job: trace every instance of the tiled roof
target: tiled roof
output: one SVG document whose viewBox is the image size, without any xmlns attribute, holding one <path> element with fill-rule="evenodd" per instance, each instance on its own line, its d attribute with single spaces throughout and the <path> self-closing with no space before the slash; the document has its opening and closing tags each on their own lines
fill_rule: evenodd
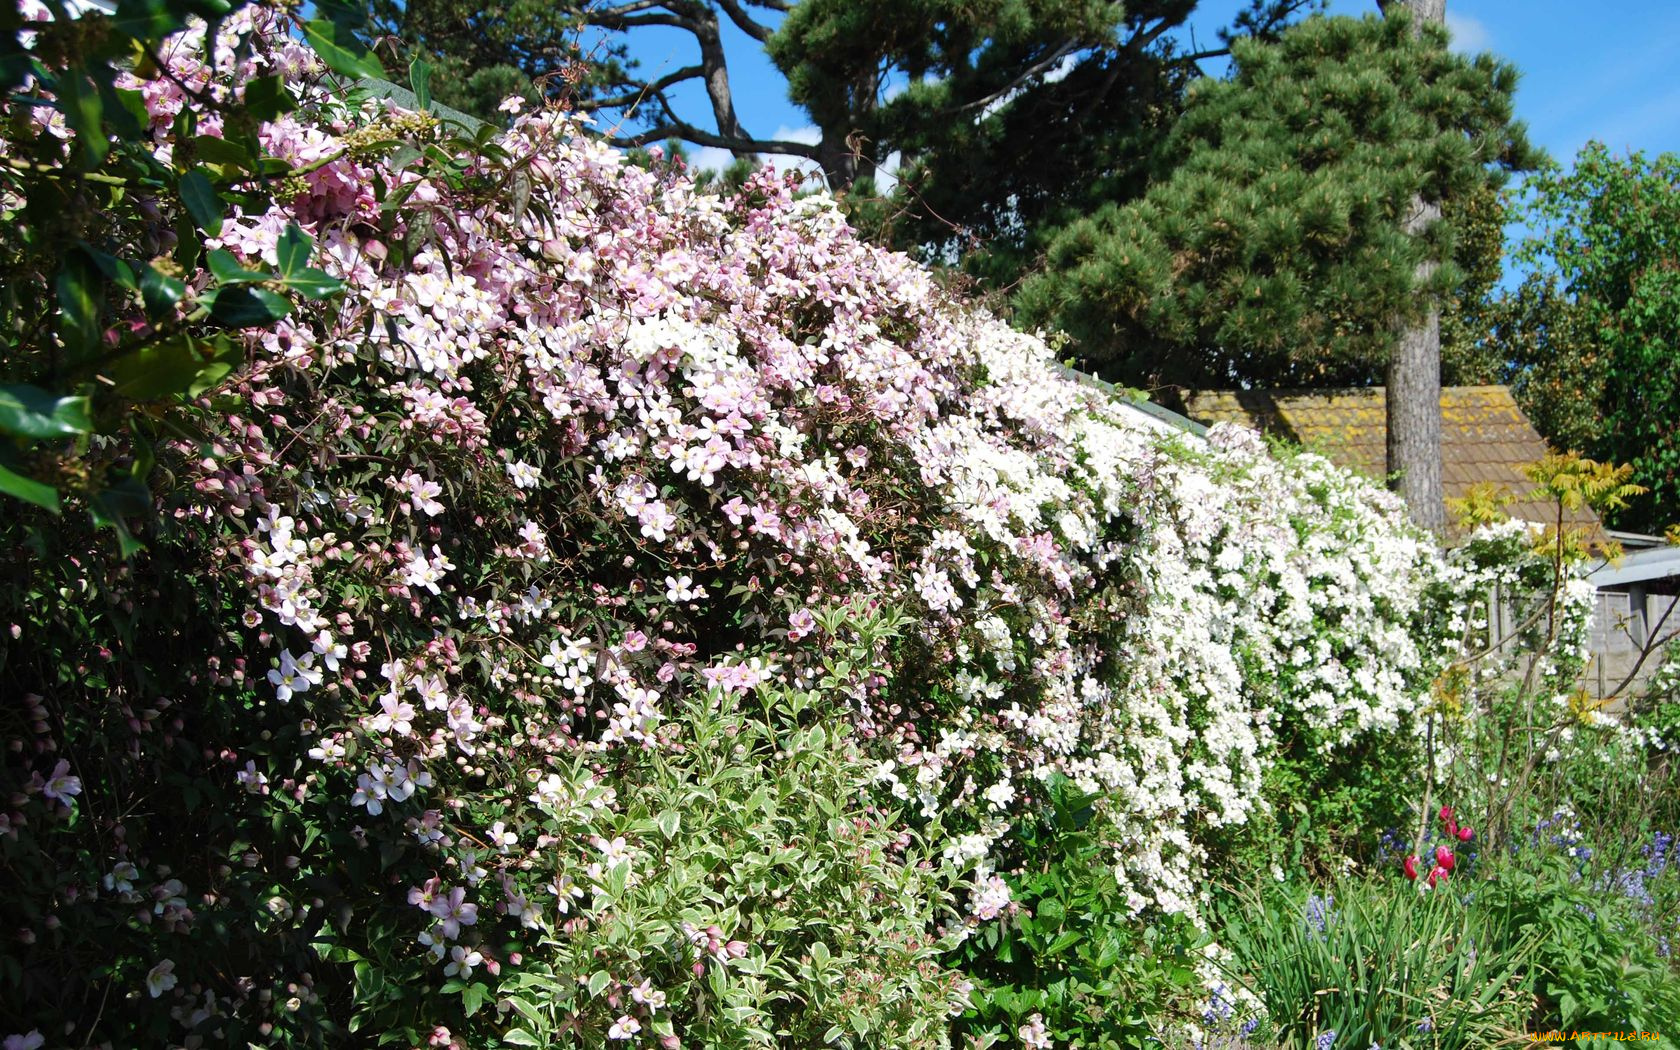
<svg viewBox="0 0 1680 1050">
<path fill-rule="evenodd" d="M 1189 392 L 1185 396 L 1185 414 L 1202 423 L 1237 422 L 1322 454 L 1338 464 L 1379 480 L 1386 474 L 1386 401 L 1383 387 L 1334 390 L 1212 391 Z M 1555 521 L 1555 505 L 1527 498 L 1534 487 L 1521 468 L 1542 458 L 1549 449 L 1504 386 L 1444 387 L 1441 398 L 1442 420 L 1443 487 L 1446 498 L 1463 498 L 1474 484 L 1486 482 L 1505 487 L 1518 498 L 1505 509 L 1514 518 L 1545 523 Z M 1594 539 L 1601 539 L 1598 519 L 1587 510 L 1566 515 L 1567 524 L 1590 526 Z"/>
</svg>

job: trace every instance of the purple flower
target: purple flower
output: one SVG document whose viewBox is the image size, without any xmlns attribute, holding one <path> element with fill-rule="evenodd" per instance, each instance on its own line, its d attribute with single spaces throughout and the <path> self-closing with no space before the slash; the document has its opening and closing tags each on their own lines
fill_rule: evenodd
<svg viewBox="0 0 1680 1050">
<path fill-rule="evenodd" d="M 446 937 L 453 939 L 459 936 L 461 925 L 475 925 L 477 921 L 477 905 L 465 901 L 465 888 L 456 887 L 437 897 L 427 906 L 431 914 L 441 920 L 440 925 Z"/>
<path fill-rule="evenodd" d="M 67 807 L 73 805 L 72 797 L 82 792 L 82 783 L 80 778 L 69 774 L 69 761 L 61 759 L 57 764 L 41 788 L 41 793 L 48 799 L 58 802 Z"/>
<path fill-rule="evenodd" d="M 1332 918 L 1333 896 L 1328 894 L 1322 897 L 1314 894 L 1309 897 L 1306 905 L 1305 922 L 1309 930 L 1313 931 L 1316 937 L 1322 939 Z"/>
</svg>

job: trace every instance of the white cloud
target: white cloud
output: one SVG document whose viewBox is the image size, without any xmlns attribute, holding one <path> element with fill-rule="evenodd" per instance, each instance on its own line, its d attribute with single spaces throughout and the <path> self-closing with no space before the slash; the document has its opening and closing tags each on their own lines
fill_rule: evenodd
<svg viewBox="0 0 1680 1050">
<path fill-rule="evenodd" d="M 787 125 L 779 125 L 769 138 L 773 140 L 793 141 L 813 145 L 819 143 L 821 139 L 821 131 L 814 125 L 806 125 L 798 127 L 791 127 Z"/>
<path fill-rule="evenodd" d="M 1451 46 L 1454 51 L 1466 54 L 1478 53 L 1487 50 L 1491 43 L 1491 35 L 1485 25 L 1475 18 L 1449 11 L 1446 16 L 1446 22 L 1451 38 Z"/>
<path fill-rule="evenodd" d="M 734 156 L 730 151 L 716 147 L 703 147 L 690 153 L 688 157 L 689 167 L 697 171 L 704 170 L 715 172 L 722 172 L 733 162 Z"/>
<path fill-rule="evenodd" d="M 796 127 L 781 125 L 768 137 L 772 140 L 789 141 L 815 145 L 821 141 L 821 132 L 815 125 Z M 807 173 L 820 173 L 820 166 L 811 160 L 787 154 L 765 154 L 763 159 L 772 165 L 779 172 L 796 170 Z"/>
<path fill-rule="evenodd" d="M 893 151 L 882 160 L 874 172 L 877 190 L 883 195 L 889 194 L 896 188 L 897 182 L 896 174 L 900 167 L 902 160 L 902 154 L 898 151 Z"/>
<path fill-rule="evenodd" d="M 1067 77 L 1079 63 L 1080 56 L 1076 54 L 1070 54 L 1063 57 L 1058 64 L 1044 74 L 1043 78 L 1044 82 L 1053 84 L 1059 82 Z"/>
</svg>

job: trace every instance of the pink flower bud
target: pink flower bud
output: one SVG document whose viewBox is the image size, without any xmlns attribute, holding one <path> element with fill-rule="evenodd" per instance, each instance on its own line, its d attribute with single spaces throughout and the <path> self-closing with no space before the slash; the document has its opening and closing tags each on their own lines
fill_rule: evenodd
<svg viewBox="0 0 1680 1050">
<path fill-rule="evenodd" d="M 1473 836 L 1473 832 L 1472 828 L 1468 826 L 1464 826 L 1459 829 L 1457 836 L 1461 842 L 1468 842 L 1472 840 Z"/>
<path fill-rule="evenodd" d="M 1452 871 L 1456 865 L 1455 857 L 1446 846 L 1438 846 L 1435 852 L 1436 866 L 1448 872 Z"/>
<path fill-rule="evenodd" d="M 1408 855 L 1404 860 L 1402 866 L 1405 873 L 1408 879 L 1415 880 L 1418 876 L 1416 855 Z"/>
</svg>

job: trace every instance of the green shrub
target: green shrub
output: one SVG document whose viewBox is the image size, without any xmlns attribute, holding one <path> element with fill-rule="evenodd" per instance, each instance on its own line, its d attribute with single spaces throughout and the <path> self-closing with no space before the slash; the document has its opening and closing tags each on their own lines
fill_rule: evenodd
<svg viewBox="0 0 1680 1050">
<path fill-rule="evenodd" d="M 625 834 L 648 845 L 635 864 L 608 869 L 605 895 L 594 895 L 570 936 L 543 937 L 532 962 L 497 991 L 524 1016 L 541 1045 L 553 1045 L 578 1029 L 588 1034 L 580 1045 L 613 1045 L 600 1039 L 620 1014 L 637 1015 L 638 986 L 661 989 L 671 1005 L 651 1015 L 651 1030 L 695 1046 L 803 1046 L 936 1048 L 946 1046 L 943 1016 L 964 1004 L 961 978 L 940 962 L 947 945 L 932 932 L 947 885 L 923 837 L 903 831 L 896 814 L 864 804 L 872 766 L 861 759 L 846 729 L 821 716 L 825 706 L 813 691 L 764 693 L 761 716 L 736 714 L 718 694 L 686 705 L 674 749 L 651 751 L 614 780 L 631 793 L 623 812 L 592 832 L 606 842 Z M 584 829 L 555 827 L 550 834 L 578 834 Z"/>
<path fill-rule="evenodd" d="M 1096 796 L 1081 793 L 1070 781 L 1059 777 L 1049 783 L 1043 810 L 1022 822 L 1016 868 L 1008 878 L 1015 907 L 1002 921 L 981 925 L 956 953 L 957 963 L 974 982 L 973 1007 L 954 1026 L 959 1035 L 1008 1040 L 1024 1026 L 1038 1026 L 1058 1046 L 1103 1050 L 1160 1045 L 1159 1037 L 1200 991 L 1194 948 L 1200 936 L 1184 915 L 1145 919 L 1134 916 L 1107 860 L 1113 849 L 1093 834 Z"/>
<path fill-rule="evenodd" d="M 1572 858 L 1553 851 L 1531 871 L 1513 863 L 1504 865 L 1495 878 L 1476 890 L 1475 908 L 1505 915 L 1509 923 L 1499 928 L 1505 939 L 1496 943 L 1495 951 L 1509 952 L 1515 944 L 1530 956 L 1532 986 L 1538 1002 L 1531 1022 L 1535 1031 L 1636 1031 L 1661 1033 L 1667 1046 L 1674 1046 L 1674 1026 L 1680 1022 L 1680 977 L 1658 953 L 1657 943 L 1644 923 L 1638 898 L 1625 892 L 1627 885 L 1583 874 Z"/>
</svg>

